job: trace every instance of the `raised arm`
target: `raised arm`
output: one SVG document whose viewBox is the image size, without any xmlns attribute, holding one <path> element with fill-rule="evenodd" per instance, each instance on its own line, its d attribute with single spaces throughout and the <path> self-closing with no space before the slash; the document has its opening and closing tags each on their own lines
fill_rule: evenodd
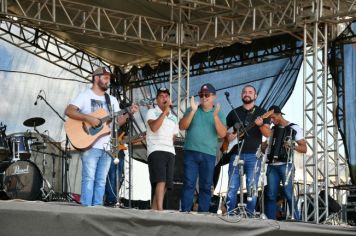
<svg viewBox="0 0 356 236">
<path fill-rule="evenodd" d="M 182 118 L 179 123 L 179 128 L 180 130 L 184 130 L 188 129 L 194 116 L 196 111 L 197 111 L 198 106 L 195 102 L 194 97 L 193 95 L 190 100 L 191 110 L 191 111 Z"/>
<path fill-rule="evenodd" d="M 217 133 L 220 138 L 222 138 L 226 136 L 227 130 L 225 126 L 220 119 L 219 114 L 220 108 L 220 104 L 217 104 L 214 112 L 214 118 L 215 126 Z"/>
<path fill-rule="evenodd" d="M 147 121 L 148 125 L 149 125 L 152 132 L 156 132 L 161 126 L 162 125 L 164 120 L 166 116 L 168 116 L 170 111 L 170 107 L 171 103 L 169 102 L 167 102 L 164 107 L 164 109 L 163 111 L 157 119 L 153 120 L 151 119 Z"/>
</svg>

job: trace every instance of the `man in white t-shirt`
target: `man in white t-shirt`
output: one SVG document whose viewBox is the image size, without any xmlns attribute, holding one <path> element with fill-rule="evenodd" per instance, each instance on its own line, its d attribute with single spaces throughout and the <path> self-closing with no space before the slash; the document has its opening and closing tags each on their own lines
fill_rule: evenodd
<svg viewBox="0 0 356 236">
<path fill-rule="evenodd" d="M 161 88 L 157 90 L 156 101 L 158 102 L 156 107 L 148 110 L 146 117 L 146 125 L 147 129 L 146 136 L 148 161 L 149 173 L 153 196 L 152 201 L 151 208 L 157 210 L 163 210 L 163 201 L 166 190 L 172 188 L 173 184 L 174 164 L 175 156 L 174 139 L 179 130 L 177 117 L 171 113 L 171 103 L 169 90 L 166 88 Z"/>
<path fill-rule="evenodd" d="M 105 135 L 96 140 L 90 147 L 81 154 L 82 164 L 81 202 L 82 206 L 89 206 L 102 205 L 106 179 L 111 161 L 111 156 L 106 151 L 110 149 L 110 134 L 105 134 Z M 105 93 L 110 85 L 111 74 L 103 67 L 99 67 L 92 73 L 92 79 L 93 87 L 82 92 L 75 98 L 70 103 L 65 110 L 65 114 L 69 117 L 76 120 L 84 121 L 90 124 L 91 127 L 95 127 L 100 124 L 100 120 L 90 114 L 101 108 L 105 109 L 109 113 L 110 110 L 117 112 L 120 110 L 118 100 L 109 94 L 111 109 L 108 108 Z M 130 117 L 128 113 L 117 118 L 117 121 L 120 127 Z M 136 112 L 138 109 L 137 105 L 133 105 L 130 112 Z"/>
<path fill-rule="evenodd" d="M 289 212 L 294 212 L 293 218 L 299 221 L 300 215 L 293 195 L 293 183 L 294 173 L 293 152 L 296 151 L 300 153 L 306 153 L 307 149 L 306 142 L 303 136 L 303 131 L 299 126 L 284 119 L 282 111 L 279 106 L 274 105 L 270 107 L 269 111 L 273 110 L 273 114 L 270 116 L 271 120 L 274 125 L 272 129 L 274 135 L 270 137 L 268 156 L 267 178 L 266 207 L 266 216 L 270 219 L 276 219 L 276 204 L 281 182 L 283 187 L 283 191 L 288 203 L 289 208 Z M 292 207 L 294 204 L 294 210 Z"/>
</svg>

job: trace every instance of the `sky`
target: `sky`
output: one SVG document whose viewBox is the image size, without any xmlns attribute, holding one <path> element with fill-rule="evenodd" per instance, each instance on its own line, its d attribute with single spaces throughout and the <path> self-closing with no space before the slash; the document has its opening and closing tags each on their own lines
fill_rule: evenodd
<svg viewBox="0 0 356 236">
<path fill-rule="evenodd" d="M 32 128 L 23 126 L 23 123 L 26 119 L 34 117 L 43 117 L 46 121 L 44 125 L 37 127 L 38 131 L 47 135 L 55 141 L 64 145 L 64 135 L 63 122 L 43 100 L 38 101 L 37 106 L 33 105 L 40 90 L 44 91 L 42 94 L 50 105 L 63 117 L 65 108 L 72 98 L 81 91 L 89 87 L 91 85 L 70 81 L 65 81 L 62 79 L 81 79 L 76 77 L 72 74 L 42 59 L 12 45 L 2 40 L 0 40 L 0 83 L 0 97 L 2 104 L 2 109 L 0 109 L 0 121 L 7 125 L 7 135 L 29 132 L 35 132 Z M 299 73 L 298 79 L 293 94 L 283 109 L 286 119 L 303 126 L 303 88 L 302 73 Z M 133 171 L 133 199 L 147 200 L 150 199 L 150 185 L 147 165 L 134 160 Z M 69 174 L 71 179 L 70 183 L 71 191 L 79 194 L 78 169 L 79 154 L 75 153 L 70 163 L 73 163 Z M 225 168 L 222 177 L 222 188 L 216 188 L 224 193 L 227 183 L 227 168 Z M 6 72 L 6 70 L 30 72 L 45 75 L 56 79 L 50 79 L 39 76 L 20 73 Z M 129 192 L 125 189 L 125 197 Z"/>
</svg>

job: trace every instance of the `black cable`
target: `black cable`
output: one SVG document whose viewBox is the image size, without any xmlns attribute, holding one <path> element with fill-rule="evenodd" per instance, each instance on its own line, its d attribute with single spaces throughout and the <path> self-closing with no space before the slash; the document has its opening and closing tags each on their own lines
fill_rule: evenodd
<svg viewBox="0 0 356 236">
<path fill-rule="evenodd" d="M 75 79 L 69 79 L 56 77 L 52 77 L 41 74 L 29 72 L 21 71 L 8 70 L 0 69 L 0 72 L 15 73 L 25 74 L 38 76 L 50 79 L 56 80 L 71 81 L 75 82 L 86 83 L 86 84 L 91 83 L 91 80 L 89 79 L 83 78 L 88 81 L 82 81 Z"/>
</svg>

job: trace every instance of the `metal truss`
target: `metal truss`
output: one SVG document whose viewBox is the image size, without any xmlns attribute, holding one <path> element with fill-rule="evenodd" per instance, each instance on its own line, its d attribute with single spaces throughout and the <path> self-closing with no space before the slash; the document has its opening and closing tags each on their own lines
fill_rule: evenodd
<svg viewBox="0 0 356 236">
<path fill-rule="evenodd" d="M 94 57 L 80 50 L 76 49 L 51 35 L 38 29 L 27 27 L 18 23 L 4 21 L 0 23 L 0 38 L 24 50 L 60 67 L 61 68 L 87 80 L 87 76 L 92 73 L 94 67 L 101 66 L 109 67 L 109 65 L 102 60 L 96 57 Z"/>
<path fill-rule="evenodd" d="M 329 217 L 328 198 L 331 188 L 345 184 L 347 172 L 345 170 L 347 166 L 344 156 L 345 152 L 342 141 L 339 137 L 338 129 L 334 115 L 337 108 L 337 95 L 335 86 L 329 72 L 328 61 L 328 40 L 333 36 L 329 31 L 334 28 L 331 24 L 315 22 L 310 24 L 305 24 L 304 29 L 304 59 L 303 63 L 304 93 L 304 132 L 309 152 L 305 155 L 304 162 L 304 221 L 312 221 L 319 223 Z M 340 196 L 339 192 L 334 193 L 337 199 Z"/>
<path fill-rule="evenodd" d="M 290 37 L 282 36 L 277 39 L 276 36 L 267 41 L 267 40 L 260 39 L 249 45 L 236 44 L 229 47 L 217 48 L 201 53 L 196 53 L 190 60 L 190 76 L 198 76 L 204 74 L 216 72 L 235 68 L 269 61 L 286 57 L 292 57 L 290 55 L 301 54 L 303 50 L 303 46 L 298 46 L 297 39 Z M 157 65 L 154 69 L 150 68 L 141 69 L 144 71 L 143 76 L 140 80 L 131 81 L 130 84 L 133 87 L 137 87 L 149 85 L 153 83 L 163 83 L 168 81 L 171 73 L 176 77 L 178 74 L 178 67 L 173 67 L 170 72 L 171 67 L 166 63 L 163 62 Z M 178 63 L 177 58 L 174 63 Z"/>
<path fill-rule="evenodd" d="M 83 34 L 94 37 L 103 38 L 103 37 L 126 42 L 142 44 L 143 43 L 159 46 L 166 45 L 173 46 L 177 45 L 174 37 L 172 40 L 172 35 L 175 35 L 177 25 L 174 21 L 145 16 L 107 8 L 101 7 L 96 4 L 87 4 L 72 0 L 23 0 L 19 1 L 15 0 L 1 0 L 1 12 L 7 16 L 10 20 L 21 20 L 21 22 L 39 27 L 45 30 L 58 30 L 83 35 Z"/>
<path fill-rule="evenodd" d="M 326 87 L 327 77 L 327 62 L 326 58 L 327 52 L 327 30 L 328 28 L 326 24 L 320 24 L 316 22 L 311 25 L 304 25 L 304 58 L 303 62 L 304 94 L 304 134 L 309 153 L 305 155 L 303 164 L 304 170 L 304 221 L 312 221 L 319 223 L 321 216 L 328 216 L 327 199 L 323 203 L 319 197 L 319 191 L 324 190 L 328 194 L 329 181 L 327 168 L 328 164 L 328 156 L 327 149 L 328 145 L 327 134 L 327 114 L 326 109 L 327 91 Z M 313 208 L 312 212 L 308 212 L 308 208 Z"/>
<path fill-rule="evenodd" d="M 180 9 L 186 9 L 186 15 L 190 17 L 189 25 L 183 29 L 190 33 L 189 27 L 197 31 L 196 39 L 190 38 L 197 41 L 198 46 L 215 44 L 213 45 L 225 44 L 233 41 L 248 42 L 256 38 L 282 34 L 288 32 L 292 34 L 302 31 L 304 23 L 310 23 L 315 22 L 314 13 L 317 3 L 320 4 L 320 21 L 339 23 L 345 21 L 349 21 L 355 18 L 356 10 L 355 1 L 323 0 L 316 0 L 312 1 L 308 0 L 264 0 L 256 1 L 244 0 L 240 1 L 230 0 L 165 0 L 153 0 L 151 1 L 170 6 L 177 10 Z M 185 40 L 189 41 L 189 37 Z"/>
<path fill-rule="evenodd" d="M 176 114 L 179 120 L 182 118 L 187 108 L 190 103 L 189 96 L 190 75 L 189 71 L 190 65 L 190 51 L 188 48 L 187 50 L 179 49 L 178 52 L 178 64 L 173 56 L 173 50 L 171 53 L 170 68 L 171 66 L 170 73 L 170 88 L 172 100 L 174 104 L 177 107 Z M 174 69 L 178 71 L 178 74 L 173 74 Z"/>
<path fill-rule="evenodd" d="M 152 5 L 156 4 L 170 14 L 160 18 L 121 11 L 98 6 L 93 3 L 83 3 L 73 0 L 1 0 L 1 13 L 4 20 L 13 21 L 18 21 L 22 23 L 47 30 L 59 31 L 115 40 L 136 44 L 144 44 L 156 47 L 172 47 L 193 48 L 199 50 L 235 42 L 248 42 L 256 38 L 282 34 L 289 32 L 293 34 L 297 32 L 302 32 L 302 26 L 304 22 L 314 22 L 313 14 L 317 2 L 321 2 L 319 22 L 335 22 L 349 21 L 355 18 L 356 8 L 355 1 L 322 0 L 268 0 L 252 1 L 244 0 L 240 1 L 230 0 L 219 1 L 209 0 L 172 0 L 168 1 L 152 0 Z M 178 40 L 177 35 L 179 31 L 183 32 L 182 37 Z"/>
</svg>

